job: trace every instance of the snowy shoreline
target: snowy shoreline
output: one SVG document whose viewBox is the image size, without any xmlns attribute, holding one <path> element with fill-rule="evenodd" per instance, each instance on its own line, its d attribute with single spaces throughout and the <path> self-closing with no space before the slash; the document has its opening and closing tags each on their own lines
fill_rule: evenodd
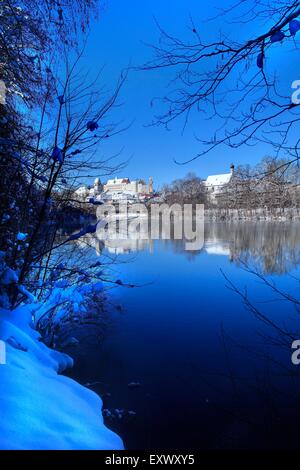
<svg viewBox="0 0 300 470">
<path fill-rule="evenodd" d="M 40 334 L 32 326 L 32 314 L 37 304 L 27 304 L 12 310 L 0 309 L 0 339 L 5 345 L 5 364 L 0 364 L 0 450 L 31 450 L 120 450 L 124 448 L 121 438 L 104 426 L 102 412 L 102 401 L 97 394 L 81 385 L 74 380 L 60 374 L 67 368 L 73 366 L 73 360 L 67 355 L 51 349 L 41 342 Z"/>
</svg>

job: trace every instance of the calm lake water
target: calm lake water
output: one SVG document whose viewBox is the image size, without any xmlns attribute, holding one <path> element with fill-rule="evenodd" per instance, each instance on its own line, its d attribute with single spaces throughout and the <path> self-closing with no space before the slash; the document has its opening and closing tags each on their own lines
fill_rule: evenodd
<svg viewBox="0 0 300 470">
<path fill-rule="evenodd" d="M 183 242 L 158 240 L 151 242 L 147 241 L 127 240 L 122 243 L 94 241 L 95 248 L 78 248 L 88 250 L 88 257 L 98 259 L 99 252 L 114 258 L 117 253 L 117 262 L 111 267 L 113 278 L 140 286 L 133 289 L 121 287 L 110 291 L 112 321 L 102 341 L 86 341 L 69 350 L 76 360 L 76 364 L 70 375 L 91 388 L 103 398 L 104 408 L 113 414 L 106 418 L 106 425 L 120 434 L 127 449 L 225 449 L 298 447 L 297 434 L 300 422 L 300 367 L 291 363 L 291 338 L 300 338 L 300 316 L 295 305 L 283 298 L 256 276 L 245 269 L 245 265 L 264 274 L 268 282 L 291 295 L 299 298 L 300 258 L 300 224 L 295 222 L 255 222 L 205 224 L 205 246 L 198 252 L 185 252 Z M 256 310 L 249 310 L 240 296 L 230 288 L 230 282 L 252 302 Z M 269 320 L 289 335 L 283 334 L 270 324 Z M 141 386 L 129 387 L 131 382 L 138 382 Z M 260 314 L 264 315 L 268 322 L 261 321 Z M 123 312 L 113 306 L 121 304 Z"/>
</svg>

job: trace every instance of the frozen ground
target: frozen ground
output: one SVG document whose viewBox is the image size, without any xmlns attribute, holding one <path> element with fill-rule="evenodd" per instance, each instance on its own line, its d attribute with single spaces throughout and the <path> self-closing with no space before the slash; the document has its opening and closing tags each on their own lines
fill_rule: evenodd
<svg viewBox="0 0 300 470">
<path fill-rule="evenodd" d="M 0 449 L 115 449 L 123 449 L 122 440 L 114 433 L 104 426 L 102 414 L 102 402 L 98 395 L 69 378 L 61 375 L 64 369 L 72 366 L 72 360 L 69 356 L 50 349 L 41 342 L 39 335 L 31 326 L 32 310 L 37 305 L 29 304 L 12 311 L 0 308 L 0 340 L 4 341 L 6 352 L 5 356 L 6 364 L 0 364 Z"/>
</svg>

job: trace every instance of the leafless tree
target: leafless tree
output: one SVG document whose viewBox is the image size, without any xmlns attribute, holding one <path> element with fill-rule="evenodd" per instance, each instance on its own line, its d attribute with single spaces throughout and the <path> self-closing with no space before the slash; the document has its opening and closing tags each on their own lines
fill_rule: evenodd
<svg viewBox="0 0 300 470">
<path fill-rule="evenodd" d="M 96 0 L 67 0 L 62 3 L 55 0 L 2 0 L 0 6 L 0 78 L 6 85 L 7 106 L 11 103 L 11 99 L 18 97 L 30 107 L 37 103 L 41 103 L 50 86 L 54 81 L 51 68 L 58 59 L 58 54 L 75 47 L 78 43 L 78 29 L 84 31 L 87 27 L 92 14 L 96 14 L 96 6 L 101 3 Z"/>
<path fill-rule="evenodd" d="M 59 2 L 44 0 L 40 2 L 6 0 L 0 6 L 0 51 L 4 53 L 1 58 L 0 73 L 7 86 L 7 102 L 0 104 L 0 197 L 0 244 L 1 248 L 0 273 L 0 295 L 4 289 L 9 305 L 19 302 L 30 291 L 40 294 L 45 292 L 45 284 L 58 278 L 50 273 L 56 272 L 57 254 L 54 262 L 52 256 L 53 250 L 76 238 L 72 236 L 57 244 L 57 234 L 66 211 L 74 212 L 71 196 L 81 178 L 110 174 L 119 165 L 116 159 L 119 155 L 99 156 L 99 147 L 125 128 L 121 122 L 114 122 L 111 111 L 118 106 L 119 93 L 126 78 L 126 71 L 121 74 L 113 89 L 107 89 L 101 82 L 101 73 L 92 79 L 80 69 L 80 61 L 85 48 L 77 49 L 78 29 L 84 30 L 97 2 L 92 0 L 65 1 L 63 7 Z M 59 269 L 65 276 L 78 282 L 78 273 L 73 265 L 71 270 L 65 265 Z M 65 74 L 57 73 L 48 64 L 53 63 L 53 49 L 61 65 L 65 64 Z M 93 278 L 95 273 L 92 269 L 85 279 Z M 85 231 L 92 232 L 96 227 L 90 226 Z M 78 236 L 84 235 L 82 230 Z"/>
<path fill-rule="evenodd" d="M 252 166 L 248 165 L 236 167 L 234 175 L 229 184 L 226 185 L 218 198 L 218 206 L 221 207 L 235 209 L 267 209 L 293 207 L 299 206 L 299 168 L 295 163 L 291 164 L 287 158 L 265 157 L 256 165 Z"/>
<path fill-rule="evenodd" d="M 171 184 L 163 187 L 162 192 L 164 196 L 165 201 L 169 204 L 177 203 L 182 204 L 203 204 L 206 199 L 206 194 L 204 185 L 202 180 L 193 173 L 189 173 L 183 178 L 174 180 Z"/>
<path fill-rule="evenodd" d="M 193 160 L 205 155 L 223 145 L 233 148 L 261 143 L 268 144 L 277 156 L 286 156 L 289 162 L 299 162 L 299 106 L 291 101 L 291 83 L 284 83 L 272 65 L 272 59 L 280 43 L 286 52 L 284 60 L 296 60 L 299 39 L 297 33 L 299 28 L 300 2 L 284 0 L 276 4 L 259 0 L 248 0 L 229 5 L 216 16 L 206 23 L 210 32 L 219 30 L 220 23 L 228 23 L 234 26 L 230 33 L 222 31 L 216 34 L 213 40 L 207 40 L 201 32 L 202 24 L 196 24 L 192 19 L 188 39 L 183 39 L 171 35 L 159 25 L 160 39 L 159 44 L 151 47 L 155 57 L 141 68 L 148 70 L 171 67 L 175 71 L 174 88 L 163 100 L 166 106 L 165 112 L 155 117 L 154 124 L 169 126 L 176 119 L 183 117 L 185 127 L 191 113 L 196 110 L 205 120 L 212 119 L 215 124 L 215 130 L 210 137 L 198 136 L 199 152 L 187 161 Z M 236 30 L 241 31 L 242 38 L 249 29 L 248 39 L 237 39 Z M 283 87 L 289 93 L 282 93 Z M 297 80 L 297 75 L 291 79 Z"/>
</svg>

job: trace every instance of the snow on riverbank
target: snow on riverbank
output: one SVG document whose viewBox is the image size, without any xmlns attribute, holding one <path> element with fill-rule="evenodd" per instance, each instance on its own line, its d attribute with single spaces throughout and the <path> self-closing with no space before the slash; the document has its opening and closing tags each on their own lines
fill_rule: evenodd
<svg viewBox="0 0 300 470">
<path fill-rule="evenodd" d="M 12 311 L 0 309 L 0 340 L 4 341 L 6 346 L 6 364 L 0 364 L 0 449 L 104 449 L 123 449 L 122 441 L 118 436 L 104 426 L 101 410 L 102 402 L 98 395 L 69 378 L 59 374 L 66 368 L 72 366 L 72 359 L 67 355 L 50 349 L 41 342 L 39 334 L 30 327 L 33 304 L 29 304 Z"/>
</svg>

